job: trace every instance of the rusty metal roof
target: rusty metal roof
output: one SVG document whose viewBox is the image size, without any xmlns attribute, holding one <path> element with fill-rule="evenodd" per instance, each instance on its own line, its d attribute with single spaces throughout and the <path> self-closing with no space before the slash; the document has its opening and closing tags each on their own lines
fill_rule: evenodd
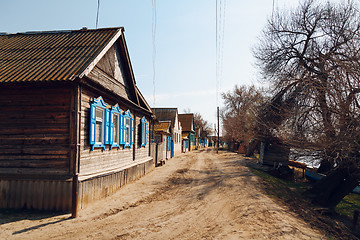
<svg viewBox="0 0 360 240">
<path fill-rule="evenodd" d="M 154 124 L 154 130 L 155 132 L 159 132 L 170 133 L 170 131 L 171 121 L 162 121 L 164 122 L 159 122 Z"/>
<path fill-rule="evenodd" d="M 98 56 L 109 43 L 123 28 L 104 28 L 106 29 L 87 30 L 87 29 L 71 31 L 33 32 L 0 35 L 0 82 L 19 82 L 42 81 L 65 81 L 72 80 L 79 76 Z"/>
<path fill-rule="evenodd" d="M 179 114 L 178 116 L 179 120 L 181 123 L 182 127 L 182 131 L 185 132 L 189 132 L 193 131 L 194 133 L 194 127 L 193 123 L 194 119 L 194 114 L 192 113 L 188 113 L 190 114 Z"/>
<path fill-rule="evenodd" d="M 156 116 L 156 118 L 160 121 L 171 121 L 171 126 L 174 126 L 177 112 L 177 108 L 152 108 L 152 110 Z"/>
</svg>

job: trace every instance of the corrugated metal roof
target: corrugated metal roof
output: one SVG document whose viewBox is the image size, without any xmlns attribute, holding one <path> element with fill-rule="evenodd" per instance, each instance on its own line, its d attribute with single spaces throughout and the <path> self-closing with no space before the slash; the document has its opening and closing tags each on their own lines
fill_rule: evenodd
<svg viewBox="0 0 360 240">
<path fill-rule="evenodd" d="M 182 126 L 182 130 L 183 132 L 185 131 L 187 132 L 194 131 L 193 127 L 194 127 L 192 123 L 193 123 L 194 114 L 192 113 L 188 113 L 190 114 L 180 114 L 178 115 L 179 121 L 180 121 Z"/>
<path fill-rule="evenodd" d="M 171 121 L 171 126 L 174 126 L 177 112 L 177 108 L 152 108 L 152 110 L 156 116 L 156 118 L 160 121 Z"/>
<path fill-rule="evenodd" d="M 71 80 L 80 75 L 105 47 L 121 28 L 108 28 L 104 29 L 67 31 L 34 32 L 0 35 L 0 82 L 18 82 L 41 81 L 64 81 Z"/>
<path fill-rule="evenodd" d="M 169 131 L 171 122 L 170 121 L 167 121 L 163 122 L 159 122 L 154 124 L 154 131 L 157 132 L 161 132 L 170 133 Z"/>
</svg>

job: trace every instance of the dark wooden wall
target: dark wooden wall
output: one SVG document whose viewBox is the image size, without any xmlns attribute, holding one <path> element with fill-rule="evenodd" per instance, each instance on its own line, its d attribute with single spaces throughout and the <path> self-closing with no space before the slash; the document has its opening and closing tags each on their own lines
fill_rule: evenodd
<svg viewBox="0 0 360 240">
<path fill-rule="evenodd" d="M 38 86 L 26 87 L 17 87 L 12 84 L 12 88 L 0 87 L 0 174 L 33 174 L 56 175 L 70 174 L 70 139 L 69 135 L 70 129 L 70 112 L 71 90 L 71 86 L 54 86 L 42 87 Z"/>
</svg>

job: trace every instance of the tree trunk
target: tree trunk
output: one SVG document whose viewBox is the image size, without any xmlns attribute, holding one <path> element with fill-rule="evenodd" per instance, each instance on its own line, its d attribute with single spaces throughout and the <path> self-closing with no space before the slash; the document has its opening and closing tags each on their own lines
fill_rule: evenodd
<svg viewBox="0 0 360 240">
<path fill-rule="evenodd" d="M 318 182 L 314 184 L 312 188 L 306 191 L 304 194 L 310 197 L 315 203 L 328 208 L 332 209 L 336 207 L 336 205 L 358 185 L 358 181 L 354 176 L 350 175 L 348 170 L 344 168 L 338 168 L 330 174 L 322 179 Z"/>
<path fill-rule="evenodd" d="M 246 155 L 244 156 L 249 157 L 253 156 L 254 152 L 257 148 L 259 148 L 260 141 L 258 140 L 252 139 L 249 144 L 247 150 Z"/>
<path fill-rule="evenodd" d="M 330 161 L 323 159 L 325 160 L 322 160 L 319 167 L 317 171 L 318 173 L 327 174 L 331 169 L 332 171 L 332 163 L 331 165 Z"/>
</svg>

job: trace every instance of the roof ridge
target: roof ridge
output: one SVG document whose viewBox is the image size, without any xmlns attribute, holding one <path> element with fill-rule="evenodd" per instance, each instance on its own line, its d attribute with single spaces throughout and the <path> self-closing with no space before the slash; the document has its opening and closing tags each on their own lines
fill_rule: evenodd
<svg viewBox="0 0 360 240">
<path fill-rule="evenodd" d="M 39 31 L 31 31 L 12 33 L 2 32 L 1 31 L 0 36 L 20 35 L 28 35 L 45 34 L 55 34 L 79 32 L 99 31 L 117 30 L 122 29 L 124 32 L 124 27 L 111 27 L 107 28 L 89 29 L 85 27 L 84 28 L 75 30 L 57 30 Z"/>
</svg>

